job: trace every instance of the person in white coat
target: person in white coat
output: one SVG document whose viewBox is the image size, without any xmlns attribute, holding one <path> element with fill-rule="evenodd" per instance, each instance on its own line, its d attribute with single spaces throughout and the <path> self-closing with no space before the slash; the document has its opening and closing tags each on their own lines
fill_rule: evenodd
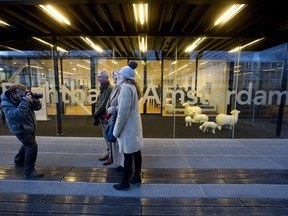
<svg viewBox="0 0 288 216">
<path fill-rule="evenodd" d="M 141 149 L 143 146 L 143 137 L 141 116 L 139 111 L 138 102 L 141 96 L 139 87 L 135 81 L 135 69 L 137 66 L 137 62 L 130 62 L 128 66 L 123 67 L 119 72 L 122 82 L 119 96 L 118 97 L 118 113 L 114 129 L 113 134 L 117 139 L 119 146 L 119 152 L 124 154 L 124 173 L 120 183 L 112 186 L 118 190 L 126 190 L 130 188 L 130 183 L 140 187 L 141 181 L 141 172 L 142 160 Z M 135 169 L 133 177 L 131 181 L 129 182 L 130 177 L 132 173 L 133 157 L 134 159 L 134 165 Z"/>
<path fill-rule="evenodd" d="M 115 69 L 117 70 L 113 71 L 113 76 L 112 76 L 114 84 L 115 84 L 114 88 L 113 88 L 106 105 L 107 115 L 106 113 L 107 118 L 111 118 L 111 116 L 115 111 L 117 114 L 118 106 L 118 98 L 120 91 L 121 80 L 119 78 L 119 73 L 120 69 Z M 124 163 L 124 154 L 119 152 L 119 145 L 117 141 L 113 143 L 111 143 L 111 149 L 112 157 L 107 160 L 109 160 L 108 163 L 110 163 L 110 161 L 117 165 L 116 171 L 121 173 L 123 171 Z"/>
</svg>

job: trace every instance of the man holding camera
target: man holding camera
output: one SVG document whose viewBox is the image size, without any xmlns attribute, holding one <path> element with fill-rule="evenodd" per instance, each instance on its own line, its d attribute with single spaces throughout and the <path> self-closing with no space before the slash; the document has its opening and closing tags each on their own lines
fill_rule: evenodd
<svg viewBox="0 0 288 216">
<path fill-rule="evenodd" d="M 15 134 L 17 138 L 21 141 L 22 145 L 14 159 L 15 167 L 24 167 L 24 177 L 29 178 L 36 178 L 43 177 L 43 173 L 40 173 L 35 170 L 35 164 L 37 157 L 38 150 L 38 146 L 35 139 L 36 121 L 36 116 L 34 112 L 35 110 L 39 110 L 43 107 L 39 99 L 39 95 L 34 96 L 35 94 L 28 92 L 26 86 L 21 84 L 15 84 L 10 86 L 8 90 L 1 95 L 1 105 L 6 118 L 6 122 L 8 126 L 11 133 Z"/>
</svg>

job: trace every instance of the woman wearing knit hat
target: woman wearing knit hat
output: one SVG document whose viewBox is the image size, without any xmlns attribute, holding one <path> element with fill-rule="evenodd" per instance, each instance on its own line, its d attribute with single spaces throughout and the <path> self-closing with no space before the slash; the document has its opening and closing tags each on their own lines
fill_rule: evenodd
<svg viewBox="0 0 288 216">
<path fill-rule="evenodd" d="M 141 170 L 142 160 L 141 149 L 143 145 L 143 141 L 142 124 L 141 117 L 138 106 L 138 102 L 140 98 L 140 90 L 135 80 L 135 69 L 137 66 L 137 62 L 130 62 L 129 65 L 122 68 L 119 73 L 122 80 L 121 88 L 120 93 L 118 99 L 118 113 L 116 123 L 114 128 L 113 135 L 116 137 L 119 144 L 119 152 L 124 154 L 124 174 L 120 183 L 112 186 L 118 190 L 126 190 L 130 187 L 130 183 L 140 187 L 141 181 Z M 134 157 L 135 169 L 134 176 L 129 183 L 130 176 L 132 173 L 132 167 L 133 159 Z"/>
</svg>

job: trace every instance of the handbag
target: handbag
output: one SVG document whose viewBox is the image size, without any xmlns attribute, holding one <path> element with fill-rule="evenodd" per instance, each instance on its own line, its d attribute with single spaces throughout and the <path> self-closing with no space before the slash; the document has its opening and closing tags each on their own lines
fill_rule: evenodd
<svg viewBox="0 0 288 216">
<path fill-rule="evenodd" d="M 116 142 L 117 139 L 114 137 L 113 132 L 116 121 L 117 113 L 118 112 L 114 111 L 108 122 L 107 128 L 105 130 L 106 138 L 108 142 Z"/>
</svg>

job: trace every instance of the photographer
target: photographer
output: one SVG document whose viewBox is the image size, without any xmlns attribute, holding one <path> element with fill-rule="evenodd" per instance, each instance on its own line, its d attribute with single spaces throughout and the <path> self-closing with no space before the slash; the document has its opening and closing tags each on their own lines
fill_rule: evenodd
<svg viewBox="0 0 288 216">
<path fill-rule="evenodd" d="M 10 86 L 8 90 L 1 95 L 1 105 L 6 118 L 6 122 L 8 126 L 11 133 L 15 134 L 17 138 L 21 141 L 22 145 L 15 157 L 14 162 L 16 167 L 24 167 L 24 176 L 27 178 L 36 178 L 44 176 L 35 170 L 35 164 L 37 156 L 38 148 L 35 138 L 36 122 L 36 118 L 34 110 L 39 110 L 43 107 L 39 100 L 39 96 L 37 93 L 35 98 L 32 93 L 28 92 L 26 86 L 19 84 L 15 84 Z"/>
</svg>

